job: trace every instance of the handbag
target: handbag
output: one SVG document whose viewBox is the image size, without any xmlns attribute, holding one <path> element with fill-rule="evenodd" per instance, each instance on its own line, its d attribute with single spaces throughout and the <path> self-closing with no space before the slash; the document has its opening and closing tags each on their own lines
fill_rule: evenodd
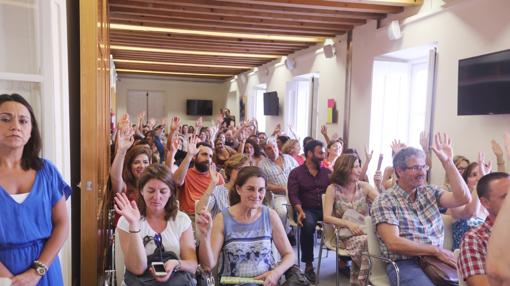
<svg viewBox="0 0 510 286">
<path fill-rule="evenodd" d="M 308 286 L 312 285 L 309 281 L 304 275 L 301 271 L 301 269 L 296 265 L 294 265 L 291 267 L 284 273 L 285 277 L 285 282 L 281 285 L 284 286 Z"/>
<path fill-rule="evenodd" d="M 344 213 L 342 217 L 343 220 L 346 220 L 350 222 L 356 223 L 362 229 L 364 233 L 366 233 L 365 226 L 365 216 L 353 209 L 347 209 Z M 341 227 L 338 232 L 338 235 L 340 239 L 346 239 L 352 236 L 353 236 L 353 234 L 350 230 L 350 229 L 346 227 Z"/>
<path fill-rule="evenodd" d="M 438 286 L 459 286 L 459 281 L 457 271 L 457 269 L 449 265 L 444 262 L 433 256 L 421 256 L 418 261 L 421 268 L 434 284 Z"/>
<path fill-rule="evenodd" d="M 127 286 L 153 286 L 160 285 L 183 286 L 196 286 L 196 281 L 191 274 L 191 273 L 183 271 L 179 271 L 173 272 L 168 280 L 164 283 L 160 283 L 155 281 L 152 275 L 148 269 L 141 275 L 136 275 L 126 270 L 124 280 Z M 147 256 L 148 267 L 154 262 L 158 261 L 165 262 L 172 259 L 178 259 L 178 256 L 174 252 L 170 251 L 164 251 L 159 248 L 156 248 L 153 254 Z"/>
</svg>

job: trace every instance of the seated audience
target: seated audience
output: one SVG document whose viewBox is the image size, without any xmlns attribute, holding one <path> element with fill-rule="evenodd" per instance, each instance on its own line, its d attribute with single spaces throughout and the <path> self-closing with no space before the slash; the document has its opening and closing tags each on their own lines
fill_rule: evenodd
<svg viewBox="0 0 510 286">
<path fill-rule="evenodd" d="M 182 190 L 179 197 L 180 209 L 187 214 L 194 220 L 195 208 L 195 201 L 199 200 L 205 192 L 211 182 L 211 176 L 209 170 L 212 160 L 213 152 L 211 146 L 204 143 L 200 143 L 196 144 L 198 138 L 191 138 L 188 147 L 188 152 L 176 172 L 174 173 L 173 178 L 177 186 L 182 186 Z M 224 181 L 223 177 L 220 174 L 219 185 L 223 185 Z M 192 158 L 194 164 L 192 168 L 189 168 Z"/>
<path fill-rule="evenodd" d="M 277 213 L 262 204 L 266 191 L 266 182 L 264 173 L 257 167 L 250 166 L 241 169 L 234 184 L 234 188 L 230 190 L 229 197 L 231 206 L 215 217 L 214 224 L 210 214 L 204 209 L 197 218 L 200 234 L 200 240 L 199 255 L 201 263 L 205 268 L 210 269 L 214 268 L 221 255 L 219 271 L 219 276 L 251 277 L 265 281 L 263 285 L 278 285 L 278 280 L 293 264 L 295 259 L 293 250 L 286 236 L 283 226 Z M 271 251 L 273 242 L 282 258 L 280 262 L 275 261 Z"/>
<path fill-rule="evenodd" d="M 448 209 L 447 214 L 452 216 L 456 221 L 452 224 L 453 240 L 453 249 L 456 249 L 460 247 L 460 243 L 462 238 L 467 231 L 480 225 L 484 222 L 488 214 L 485 208 L 480 203 L 476 188 L 478 181 L 483 173 L 481 169 L 484 164 L 482 160 L 482 163 L 474 162 L 470 163 L 462 176 L 468 187 L 471 193 L 471 202 L 460 207 Z"/>
<path fill-rule="evenodd" d="M 119 130 L 117 134 L 115 157 L 110 170 L 110 176 L 112 184 L 112 191 L 115 193 L 125 192 L 130 200 L 137 200 L 139 193 L 137 186 L 138 184 L 138 179 L 148 165 L 149 166 L 152 162 L 152 153 L 148 148 L 143 145 L 132 146 L 134 140 L 133 137 L 133 131 L 130 127 L 126 128 L 119 127 Z"/>
<path fill-rule="evenodd" d="M 297 224 L 302 227 L 300 237 L 300 243 L 302 254 L 302 262 L 305 262 L 305 275 L 310 282 L 315 283 L 316 277 L 313 265 L 313 242 L 317 221 L 323 220 L 322 203 L 322 195 L 330 183 L 329 177 L 331 172 L 328 168 L 321 167 L 321 163 L 324 159 L 325 153 L 323 142 L 316 140 L 312 140 L 306 145 L 304 149 L 306 160 L 304 164 L 292 170 L 289 175 L 287 188 L 290 202 L 294 209 L 297 216 Z"/>
<path fill-rule="evenodd" d="M 484 175 L 479 181 L 477 187 L 477 192 L 481 203 L 487 210 L 489 214 L 483 224 L 476 228 L 470 230 L 464 236 L 460 248 L 460 254 L 458 260 L 458 264 L 461 276 L 459 279 L 465 280 L 468 286 L 476 286 L 489 285 L 486 269 L 487 245 L 488 244 L 494 222 L 499 212 L 507 194 L 510 188 L 510 178 L 507 173 L 499 172 Z"/>
<path fill-rule="evenodd" d="M 301 165 L 304 163 L 305 159 L 301 154 L 300 156 L 301 148 L 299 142 L 297 139 L 290 139 L 290 140 L 286 142 L 282 148 L 282 153 L 290 155 L 299 164 L 297 165 Z"/>
<path fill-rule="evenodd" d="M 332 140 L 327 144 L 327 148 L 326 157 L 321 163 L 321 167 L 327 168 L 331 170 L 333 169 L 333 166 L 336 160 L 342 153 L 343 145 L 343 141 L 340 139 L 336 140 Z"/>
<path fill-rule="evenodd" d="M 287 234 L 290 232 L 290 226 L 287 220 L 287 210 L 288 200 L 287 187 L 289 175 L 291 171 L 298 166 L 297 162 L 289 155 L 285 154 L 280 154 L 278 149 L 276 140 L 273 138 L 269 138 L 265 146 L 265 152 L 268 157 L 260 161 L 259 166 L 266 175 L 267 181 L 267 191 L 271 192 L 273 196 L 273 200 L 274 208 L 278 214 L 285 228 Z"/>
<path fill-rule="evenodd" d="M 179 211 L 176 195 L 176 189 L 170 172 L 164 165 L 154 164 L 146 168 L 139 180 L 140 197 L 137 203 L 130 201 L 124 193 L 117 194 L 115 198 L 115 211 L 122 216 L 117 226 L 120 244 L 124 255 L 124 262 L 126 269 L 124 282 L 128 285 L 194 285 L 191 273 L 196 273 L 197 263 L 194 240 L 190 218 L 185 214 Z M 151 266 L 151 262 L 163 262 L 166 274 L 162 276 L 157 275 Z"/>
<path fill-rule="evenodd" d="M 290 137 L 285 135 L 279 135 L 281 136 L 277 136 L 276 139 L 277 146 L 279 151 L 281 152 L 284 144 L 290 140 Z"/>
<path fill-rule="evenodd" d="M 243 152 L 249 159 L 249 165 L 252 166 L 258 166 L 261 160 L 265 159 L 265 155 L 263 151 L 256 141 L 252 139 L 247 139 L 245 143 Z"/>
<path fill-rule="evenodd" d="M 211 215 L 213 219 L 220 212 L 229 207 L 228 194 L 229 190 L 233 188 L 234 183 L 237 177 L 238 171 L 243 167 L 248 166 L 248 157 L 241 154 L 235 154 L 225 162 L 225 174 L 227 183 L 223 185 L 218 185 L 220 177 L 216 171 L 216 167 L 213 165 L 210 167 L 211 181 L 208 188 L 199 201 L 197 207 L 198 210 L 205 208 Z"/>
<path fill-rule="evenodd" d="M 438 207 L 449 208 L 458 207 L 470 202 L 471 198 L 469 190 L 453 162 L 453 156 L 451 140 L 446 134 L 436 134 L 433 150 L 444 168 L 453 192 L 448 192 L 438 187 L 426 184 L 426 172 L 428 168 L 423 151 L 409 146 L 399 151 L 393 159 L 393 166 L 398 179 L 396 185 L 391 189 L 379 195 L 372 206 L 372 220 L 375 225 L 382 255 L 394 261 L 400 269 L 400 285 L 434 285 L 418 264 L 417 257 L 422 256 L 432 256 L 452 267 L 456 267 L 455 259 L 452 252 L 443 248 L 444 232 L 443 220 Z M 387 267 L 387 272 L 391 285 L 396 285 L 396 272 L 390 263 Z"/>
<path fill-rule="evenodd" d="M 361 225 L 344 217 L 346 211 L 351 212 L 355 211 L 358 215 L 365 216 L 369 215 L 369 203 L 373 202 L 378 194 L 376 190 L 367 183 L 360 180 L 362 170 L 359 157 L 353 154 L 342 154 L 336 161 L 330 178 L 331 182 L 326 191 L 325 200 L 323 208 L 324 221 L 340 227 L 346 228 L 350 231 L 350 235 L 341 238 L 346 251 L 353 261 L 353 265 L 351 269 L 350 281 L 351 285 L 365 285 L 365 281 L 368 276 L 368 258 L 362 255 L 363 252 L 367 252 L 367 236 L 362 229 L 364 220 Z"/>
<path fill-rule="evenodd" d="M 212 159 L 215 164 L 216 164 L 217 168 L 224 169 L 224 165 L 227 160 L 233 155 L 237 153 L 234 149 L 226 145 L 225 145 L 221 139 L 217 139 L 215 142 L 214 147 L 214 153 Z"/>
</svg>

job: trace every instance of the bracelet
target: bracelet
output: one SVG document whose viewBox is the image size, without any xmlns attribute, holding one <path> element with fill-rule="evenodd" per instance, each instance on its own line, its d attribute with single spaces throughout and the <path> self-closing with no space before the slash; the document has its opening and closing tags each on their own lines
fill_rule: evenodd
<svg viewBox="0 0 510 286">
<path fill-rule="evenodd" d="M 129 230 L 129 233 L 138 233 L 142 230 L 140 229 L 139 229 L 135 231 L 131 230 Z"/>
</svg>

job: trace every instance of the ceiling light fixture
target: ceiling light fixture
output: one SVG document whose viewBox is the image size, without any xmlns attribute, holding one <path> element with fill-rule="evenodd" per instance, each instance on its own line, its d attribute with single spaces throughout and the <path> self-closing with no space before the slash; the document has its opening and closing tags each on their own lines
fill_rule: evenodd
<svg viewBox="0 0 510 286">
<path fill-rule="evenodd" d="M 167 49 L 157 48 L 139 47 L 127 46 L 115 45 L 111 45 L 109 49 L 116 50 L 138 51 L 149 52 L 169 53 L 180 54 L 196 55 L 217 56 L 237 57 L 260 58 L 266 58 L 273 59 L 279 57 L 278 55 L 262 54 L 250 54 L 240 53 L 218 52 L 203 51 L 187 50 Z"/>
<path fill-rule="evenodd" d="M 156 27 L 144 26 L 110 23 L 110 30 L 125 30 L 136 31 L 155 32 L 168 33 L 183 34 L 192 35 L 211 36 L 220 37 L 239 38 L 248 39 L 271 40 L 281 41 L 300 42 L 320 42 L 324 41 L 324 37 L 296 36 L 279 35 L 259 34 L 244 33 L 226 32 L 203 31 L 199 30 L 180 29 L 172 28 Z"/>
<path fill-rule="evenodd" d="M 233 76 L 233 74 L 217 74 L 197 73 L 176 72 L 155 71 L 149 70 L 124 69 L 116 69 L 117 72 L 121 72 L 140 73 L 163 74 L 176 75 L 186 75 L 201 76 L 222 77 L 226 77 Z"/>
<path fill-rule="evenodd" d="M 198 64 L 181 63 L 175 62 L 166 62 L 150 61 L 136 60 L 114 59 L 114 62 L 125 63 L 144 64 L 165 65 L 185 66 L 196 67 L 203 67 L 220 68 L 241 69 L 249 69 L 253 67 L 249 66 L 238 66 L 220 65 Z"/>
</svg>

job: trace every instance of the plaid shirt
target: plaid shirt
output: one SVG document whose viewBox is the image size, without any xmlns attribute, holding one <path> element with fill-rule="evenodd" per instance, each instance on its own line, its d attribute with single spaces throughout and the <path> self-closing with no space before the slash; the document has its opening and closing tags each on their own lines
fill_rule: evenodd
<svg viewBox="0 0 510 286">
<path fill-rule="evenodd" d="M 479 275 L 486 275 L 485 265 L 485 261 L 487 254 L 487 246 L 494 222 L 495 221 L 488 216 L 484 223 L 478 227 L 466 232 L 462 240 L 460 248 L 460 253 L 457 264 L 462 278 L 464 280 L 472 276 Z"/>
<path fill-rule="evenodd" d="M 438 207 L 440 195 L 445 191 L 436 186 L 426 185 L 415 189 L 416 197 L 414 201 L 411 200 L 410 195 L 401 188 L 397 185 L 378 196 L 372 206 L 372 221 L 375 226 L 382 223 L 394 225 L 398 227 L 400 237 L 419 243 L 434 245 L 440 247 L 443 245 L 444 235 L 444 230 L 443 221 Z M 414 257 L 390 252 L 380 236 L 377 234 L 379 245 L 383 256 L 393 260 L 401 260 L 410 259 Z"/>
<path fill-rule="evenodd" d="M 289 175 L 292 169 L 298 167 L 298 164 L 292 156 L 285 154 L 281 154 L 283 161 L 283 168 L 276 163 L 267 158 L 263 159 L 259 164 L 259 168 L 263 170 L 267 177 L 267 183 L 274 184 L 283 186 L 287 186 L 288 180 Z"/>
</svg>

